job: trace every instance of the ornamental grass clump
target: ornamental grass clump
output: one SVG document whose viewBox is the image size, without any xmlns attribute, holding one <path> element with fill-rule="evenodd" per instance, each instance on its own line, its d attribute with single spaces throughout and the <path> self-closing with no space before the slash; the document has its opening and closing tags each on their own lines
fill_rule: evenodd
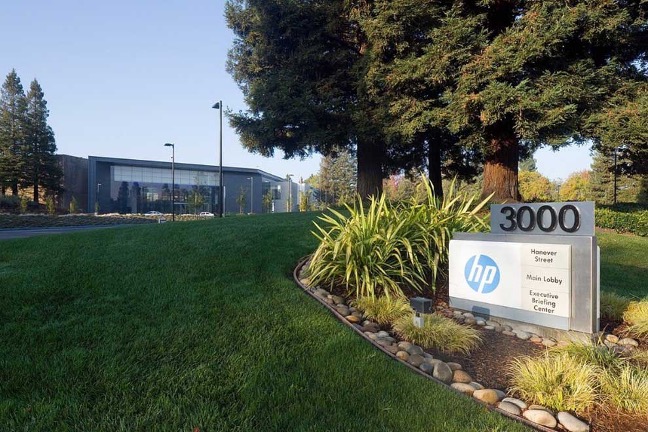
<svg viewBox="0 0 648 432">
<path fill-rule="evenodd" d="M 565 354 L 578 361 L 599 367 L 608 370 L 619 370 L 623 367 L 624 361 L 614 352 L 605 345 L 592 342 L 576 341 L 564 346 L 558 346 L 551 348 L 550 353 L 553 355 L 558 355 Z"/>
<path fill-rule="evenodd" d="M 461 353 L 466 354 L 478 346 L 481 341 L 478 331 L 472 328 L 457 323 L 453 320 L 437 314 L 423 314 L 424 322 L 423 327 L 418 327 L 413 324 L 413 315 L 409 314 L 396 321 L 394 325 L 394 329 L 401 338 L 405 340 L 425 348 L 434 348 L 445 353 Z"/>
<path fill-rule="evenodd" d="M 631 414 L 642 414 L 648 417 L 648 370 L 642 369 L 628 365 L 624 367 L 619 371 L 605 371 L 601 376 L 601 390 L 603 402 L 603 406 L 608 409 L 613 408 L 619 411 Z"/>
<path fill-rule="evenodd" d="M 412 311 L 407 298 L 403 297 L 386 297 L 388 296 L 374 297 L 366 296 L 355 299 L 351 303 L 352 305 L 363 312 L 366 318 L 375 322 L 381 325 L 387 325 L 392 323 L 404 316 L 410 316 Z"/>
<path fill-rule="evenodd" d="M 600 307 L 601 317 L 614 321 L 620 321 L 623 319 L 623 315 L 631 300 L 626 297 L 614 293 L 608 292 L 601 292 L 600 301 Z"/>
<path fill-rule="evenodd" d="M 313 234 L 319 239 L 320 245 L 312 257 L 310 265 L 310 279 L 315 284 L 344 285 L 349 293 L 354 292 L 356 297 L 379 296 L 395 297 L 402 296 L 404 287 L 421 293 L 428 285 L 430 269 L 429 264 L 431 253 L 424 233 L 407 218 L 402 218 L 399 212 L 390 206 L 383 195 L 380 199 L 371 198 L 367 208 L 359 197 L 353 207 L 347 206 L 349 217 L 333 209 L 330 214 L 318 218 L 323 222 L 325 227 L 316 224 L 317 232 Z"/>
<path fill-rule="evenodd" d="M 367 207 L 359 197 L 352 207 L 346 206 L 349 216 L 334 210 L 320 218 L 321 225 L 316 223 L 315 235 L 321 243 L 311 259 L 311 281 L 316 284 L 341 285 L 357 297 L 376 296 L 403 296 L 403 290 L 421 292 L 430 289 L 434 290 L 438 272 L 448 259 L 449 240 L 455 231 L 484 231 L 487 227 L 485 220 L 477 215 L 488 200 L 475 204 L 475 198 L 455 192 L 454 181 L 443 199 L 437 199 L 427 179 L 423 178 L 422 184 L 425 189 L 424 199 L 413 198 L 410 202 L 393 205 L 386 201 L 385 194 L 378 198 L 371 198 Z"/>
<path fill-rule="evenodd" d="M 624 321 L 629 324 L 627 329 L 630 334 L 640 337 L 648 337 L 648 299 L 644 299 L 639 301 L 631 301 L 623 315 Z"/>
<path fill-rule="evenodd" d="M 581 361 L 564 352 L 556 355 L 546 354 L 540 358 L 525 357 L 514 359 L 509 369 L 512 384 L 511 390 L 524 400 L 560 411 L 571 411 L 581 414 L 593 407 L 596 401 L 598 389 L 597 379 L 601 372 L 599 367 Z"/>
</svg>

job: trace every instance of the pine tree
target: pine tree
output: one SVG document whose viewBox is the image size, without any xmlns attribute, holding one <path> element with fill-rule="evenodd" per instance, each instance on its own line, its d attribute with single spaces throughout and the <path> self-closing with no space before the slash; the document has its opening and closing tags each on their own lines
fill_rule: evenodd
<svg viewBox="0 0 648 432">
<path fill-rule="evenodd" d="M 323 158 L 320 164 L 320 170 L 317 176 L 318 182 L 317 186 L 318 192 L 318 200 L 328 205 L 333 205 L 345 203 L 351 201 L 355 195 L 356 185 L 356 169 L 355 162 L 352 156 L 348 151 L 338 150 L 339 151 Z"/>
<path fill-rule="evenodd" d="M 592 197 L 597 203 L 604 204 L 614 204 L 614 189 L 615 185 L 614 176 L 615 165 L 614 156 L 614 150 L 611 152 L 606 154 L 597 151 L 594 155 L 591 167 L 590 185 Z M 642 180 L 645 176 L 634 174 L 626 168 L 631 164 L 627 153 L 617 150 L 616 173 L 617 202 L 628 203 L 642 202 L 643 185 Z"/>
<path fill-rule="evenodd" d="M 33 193 L 34 201 L 38 203 L 42 186 L 51 194 L 57 194 L 61 189 L 61 183 L 62 171 L 55 157 L 56 150 L 57 150 L 53 131 L 47 123 L 49 113 L 42 89 L 37 80 L 33 80 L 26 98 L 27 102 L 26 119 L 27 132 L 26 137 L 26 161 L 23 187 L 33 187 Z"/>
<path fill-rule="evenodd" d="M 27 124 L 27 103 L 21 81 L 14 69 L 7 76 L 2 88 L 0 99 L 0 192 L 4 195 L 7 188 L 11 189 L 13 195 L 17 197 L 19 186 L 24 178 L 24 173 L 26 165 L 26 156 L 28 152 L 26 144 Z"/>
</svg>

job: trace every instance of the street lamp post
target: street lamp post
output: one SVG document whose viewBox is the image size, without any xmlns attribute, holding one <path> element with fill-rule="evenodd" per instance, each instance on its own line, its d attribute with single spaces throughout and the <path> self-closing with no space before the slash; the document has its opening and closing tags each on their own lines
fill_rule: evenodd
<svg viewBox="0 0 648 432">
<path fill-rule="evenodd" d="M 101 184 L 102 183 L 97 183 L 95 205 L 95 214 L 96 216 L 99 212 L 99 195 Z"/>
<path fill-rule="evenodd" d="M 218 109 L 220 116 L 220 127 L 219 150 L 219 155 L 220 159 L 219 166 L 220 166 L 219 171 L 219 217 L 223 218 L 223 209 L 224 205 L 223 198 L 224 200 L 223 187 L 223 161 L 222 138 L 223 129 L 222 124 L 222 101 L 219 101 L 212 106 L 213 109 Z"/>
<path fill-rule="evenodd" d="M 618 147 L 614 147 L 614 173 L 613 180 L 614 178 L 613 191 L 613 204 L 616 205 L 617 201 L 617 155 Z"/>
<path fill-rule="evenodd" d="M 251 185 L 250 194 L 250 214 L 254 213 L 253 212 L 253 177 L 249 177 L 246 179 L 250 180 L 250 187 Z"/>
<path fill-rule="evenodd" d="M 292 199 L 292 176 L 295 174 L 287 174 L 288 182 L 289 182 L 288 186 L 289 190 L 288 201 L 288 207 L 289 207 L 288 211 L 291 212 L 292 212 L 292 206 L 293 208 Z"/>
<path fill-rule="evenodd" d="M 172 143 L 165 143 L 164 146 L 171 147 L 172 149 L 172 201 L 171 199 L 172 205 L 172 221 L 175 221 L 175 187 L 174 166 L 174 144 Z"/>
</svg>

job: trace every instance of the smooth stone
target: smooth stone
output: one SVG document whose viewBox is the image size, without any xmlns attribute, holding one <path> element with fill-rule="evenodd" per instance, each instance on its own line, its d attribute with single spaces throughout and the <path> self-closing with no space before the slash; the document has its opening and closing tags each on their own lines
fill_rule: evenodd
<svg viewBox="0 0 648 432">
<path fill-rule="evenodd" d="M 493 326 L 487 325 L 486 324 L 483 328 L 487 330 L 493 330 L 496 328 Z"/>
<path fill-rule="evenodd" d="M 605 340 L 609 342 L 614 344 L 618 343 L 619 339 L 619 337 L 615 335 L 611 334 L 607 334 L 605 338 Z"/>
<path fill-rule="evenodd" d="M 483 320 L 477 320 L 476 323 L 479 326 L 486 326 L 486 322 Z"/>
<path fill-rule="evenodd" d="M 345 317 L 349 322 L 354 323 L 358 323 L 361 321 L 360 318 L 354 315 L 349 315 Z"/>
<path fill-rule="evenodd" d="M 452 371 L 461 370 L 462 368 L 462 367 L 459 363 L 453 362 L 447 362 L 448 365 Z"/>
<path fill-rule="evenodd" d="M 567 431 L 572 432 L 589 432 L 590 428 L 588 424 L 584 422 L 572 415 L 566 412 L 559 412 L 557 415 L 558 421 Z"/>
<path fill-rule="evenodd" d="M 399 351 L 396 353 L 396 357 L 404 361 L 407 361 L 409 358 L 409 354 L 405 351 Z"/>
<path fill-rule="evenodd" d="M 355 307 L 351 306 L 349 308 L 351 312 L 355 312 L 357 309 Z"/>
<path fill-rule="evenodd" d="M 534 423 L 535 423 L 551 428 L 555 428 L 557 425 L 557 421 L 555 417 L 548 412 L 544 410 L 529 409 L 523 412 L 523 417 Z"/>
<path fill-rule="evenodd" d="M 474 319 L 475 318 L 473 314 L 469 312 L 465 312 L 467 313 L 463 313 L 463 316 L 466 318 L 470 318 Z"/>
<path fill-rule="evenodd" d="M 426 352 L 425 353 L 424 351 L 423 356 L 426 360 L 429 359 L 433 359 L 434 357 L 430 354 Z"/>
<path fill-rule="evenodd" d="M 502 328 L 506 331 L 512 331 L 512 327 L 508 325 L 503 325 Z"/>
<path fill-rule="evenodd" d="M 549 348 L 553 347 L 557 345 L 557 342 L 556 342 L 552 340 L 547 338 L 542 340 L 542 345 L 543 345 Z"/>
<path fill-rule="evenodd" d="M 388 341 L 392 343 L 396 342 L 396 339 L 392 338 L 394 337 L 389 336 L 388 337 L 380 338 L 387 341 Z"/>
<path fill-rule="evenodd" d="M 413 345 L 410 342 L 402 341 L 398 343 L 398 347 L 404 350 L 406 350 Z"/>
<path fill-rule="evenodd" d="M 326 304 L 330 305 L 334 305 L 334 301 L 330 298 L 324 298 L 323 300 Z"/>
<path fill-rule="evenodd" d="M 493 389 L 496 393 L 497 394 L 500 401 L 504 399 L 506 397 L 506 393 L 504 391 L 497 389 Z"/>
<path fill-rule="evenodd" d="M 374 333 L 365 331 L 365 333 L 369 339 L 376 340 L 378 339 L 378 336 Z"/>
<path fill-rule="evenodd" d="M 468 384 L 473 381 L 472 380 L 471 376 L 466 372 L 462 370 L 454 370 L 453 375 L 453 382 L 458 383 L 463 383 Z"/>
<path fill-rule="evenodd" d="M 361 325 L 357 324 L 353 324 L 353 327 L 361 331 L 363 331 L 363 327 Z"/>
<path fill-rule="evenodd" d="M 635 339 L 629 338 L 624 338 L 618 341 L 618 345 L 637 347 L 638 347 L 638 343 Z"/>
<path fill-rule="evenodd" d="M 477 321 L 473 318 L 465 318 L 464 321 L 464 323 L 468 325 L 475 324 L 476 324 Z"/>
<path fill-rule="evenodd" d="M 483 389 L 481 390 L 477 390 L 473 393 L 473 397 L 488 404 L 493 405 L 500 401 L 499 394 L 493 389 Z"/>
<path fill-rule="evenodd" d="M 511 414 L 518 416 L 521 414 L 521 408 L 516 405 L 512 403 L 504 401 L 502 401 L 498 403 L 497 407 L 502 410 Z"/>
<path fill-rule="evenodd" d="M 425 358 L 424 361 L 425 362 L 433 366 L 434 366 L 439 363 L 443 361 L 439 359 L 429 358 Z"/>
<path fill-rule="evenodd" d="M 499 322 L 492 320 L 486 320 L 486 325 L 492 326 L 495 327 L 501 326 Z"/>
<path fill-rule="evenodd" d="M 474 382 L 468 383 L 476 390 L 483 390 L 484 388 L 484 386 L 477 382 L 476 382 L 472 381 Z"/>
<path fill-rule="evenodd" d="M 384 331 L 380 331 L 377 333 L 378 337 L 383 338 L 388 337 L 391 335 L 388 332 Z"/>
<path fill-rule="evenodd" d="M 321 297 L 327 298 L 330 294 L 329 292 L 323 289 L 319 288 L 318 287 L 315 291 L 315 294 Z"/>
<path fill-rule="evenodd" d="M 565 347 L 571 344 L 570 343 L 570 342 L 566 340 L 560 340 L 557 342 L 557 346 L 560 347 Z"/>
<path fill-rule="evenodd" d="M 393 343 L 387 340 L 383 339 L 380 339 L 380 338 L 375 342 L 379 345 L 385 347 L 391 346 L 392 344 Z"/>
<path fill-rule="evenodd" d="M 550 409 L 541 405 L 533 404 L 531 404 L 528 408 L 528 409 L 533 410 L 543 410 L 549 413 L 553 416 L 556 414 Z"/>
<path fill-rule="evenodd" d="M 532 336 L 529 340 L 534 343 L 542 343 L 543 339 L 541 337 L 537 336 Z"/>
<path fill-rule="evenodd" d="M 401 350 L 396 346 L 392 345 L 384 347 L 385 349 L 386 350 L 392 354 L 395 354 Z"/>
<path fill-rule="evenodd" d="M 506 402 L 511 403 L 517 406 L 522 410 L 523 410 L 527 409 L 528 405 L 523 401 L 519 399 L 515 398 L 507 397 L 502 400 L 502 402 Z"/>
<path fill-rule="evenodd" d="M 353 311 L 351 315 L 352 315 L 358 318 L 359 321 L 358 322 L 362 321 L 363 317 L 363 314 L 361 312 L 357 311 Z"/>
<path fill-rule="evenodd" d="M 428 374 L 429 374 L 433 373 L 434 367 L 430 364 L 426 362 L 423 362 L 420 366 L 419 364 L 419 369 Z"/>
<path fill-rule="evenodd" d="M 530 337 L 529 333 L 528 333 L 524 331 L 518 330 L 514 332 L 519 339 L 524 340 L 528 340 Z"/>
<path fill-rule="evenodd" d="M 455 310 L 454 312 L 453 310 L 453 315 L 456 316 L 463 316 L 463 313 L 460 311 Z"/>
<path fill-rule="evenodd" d="M 433 377 L 447 384 L 452 382 L 453 373 L 449 366 L 445 362 L 440 361 L 434 365 Z"/>
<path fill-rule="evenodd" d="M 451 384 L 451 387 L 467 395 L 472 396 L 475 390 L 470 384 L 456 382 Z"/>
<path fill-rule="evenodd" d="M 408 362 L 412 365 L 416 367 L 419 367 L 423 362 L 424 364 L 424 358 L 420 355 L 411 355 L 408 360 Z"/>
<path fill-rule="evenodd" d="M 351 313 L 348 307 L 338 305 L 335 309 L 338 313 L 344 316 L 348 316 Z"/>
<path fill-rule="evenodd" d="M 420 346 L 414 345 L 412 345 L 405 350 L 411 355 L 422 355 L 424 351 L 423 350 Z"/>
<path fill-rule="evenodd" d="M 310 280 L 308 278 L 304 278 L 299 280 L 300 283 L 305 286 L 309 286 L 310 284 Z"/>
<path fill-rule="evenodd" d="M 331 298 L 334 302 L 335 304 L 339 305 L 343 305 L 345 302 L 344 298 L 341 298 L 343 297 L 333 295 Z"/>
<path fill-rule="evenodd" d="M 505 330 L 501 332 L 503 333 L 502 334 L 509 336 L 516 336 L 516 333 L 506 330 Z"/>
</svg>

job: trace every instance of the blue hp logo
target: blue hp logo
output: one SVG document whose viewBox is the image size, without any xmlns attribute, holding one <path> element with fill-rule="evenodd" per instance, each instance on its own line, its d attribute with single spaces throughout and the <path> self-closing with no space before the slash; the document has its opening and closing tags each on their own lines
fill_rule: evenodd
<svg viewBox="0 0 648 432">
<path fill-rule="evenodd" d="M 496 289 L 500 280 L 500 272 L 498 267 L 493 259 L 485 255 L 477 255 L 472 257 L 467 261 L 464 272 L 467 283 L 476 292 L 484 294 L 490 293 Z"/>
</svg>

